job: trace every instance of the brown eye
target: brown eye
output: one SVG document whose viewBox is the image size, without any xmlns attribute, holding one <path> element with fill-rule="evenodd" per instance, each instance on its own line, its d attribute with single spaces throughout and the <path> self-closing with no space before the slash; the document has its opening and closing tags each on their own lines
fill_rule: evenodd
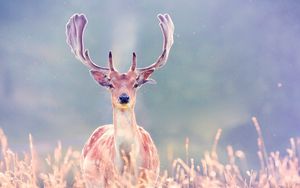
<svg viewBox="0 0 300 188">
<path fill-rule="evenodd" d="M 115 87 L 111 84 L 109 84 L 107 85 L 109 89 L 113 89 Z"/>
<path fill-rule="evenodd" d="M 137 84 L 136 82 L 133 87 L 134 88 L 138 88 L 139 86 L 138 82 Z"/>
</svg>

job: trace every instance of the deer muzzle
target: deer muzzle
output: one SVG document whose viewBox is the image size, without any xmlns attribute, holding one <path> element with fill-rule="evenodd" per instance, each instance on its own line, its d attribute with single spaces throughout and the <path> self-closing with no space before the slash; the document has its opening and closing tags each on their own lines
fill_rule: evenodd
<svg viewBox="0 0 300 188">
<path fill-rule="evenodd" d="M 130 98 L 126 93 L 122 93 L 119 97 L 119 103 L 122 104 L 128 104 L 130 99 Z"/>
</svg>

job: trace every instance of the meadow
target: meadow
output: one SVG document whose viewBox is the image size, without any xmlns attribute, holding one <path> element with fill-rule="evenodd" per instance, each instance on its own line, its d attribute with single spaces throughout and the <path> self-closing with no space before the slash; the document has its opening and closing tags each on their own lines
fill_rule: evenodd
<svg viewBox="0 0 300 188">
<path fill-rule="evenodd" d="M 91 57 L 98 65 L 105 66 L 108 59 L 108 52 L 112 50 L 116 68 L 121 71 L 128 71 L 132 57 L 132 52 L 136 51 L 138 67 L 148 66 L 155 61 L 161 50 L 162 38 L 156 16 L 160 13 L 168 13 L 172 18 L 175 26 L 174 41 L 167 65 L 151 77 L 156 80 L 158 84 L 142 87 L 137 96 L 136 117 L 138 123 L 150 133 L 159 151 L 161 162 L 160 176 L 155 187 L 299 187 L 300 123 L 300 36 L 300 1 L 249 0 L 215 1 L 196 0 L 184 1 L 135 1 L 131 0 L 115 1 L 108 0 L 96 1 L 64 1 L 60 0 L 46 1 L 13 1 L 0 1 L 0 129 L 0 187 L 84 187 L 80 165 L 81 148 L 87 138 L 97 126 L 112 122 L 111 102 L 109 92 L 99 88 L 90 76 L 88 70 L 74 58 L 66 41 L 66 24 L 73 13 L 84 13 L 89 20 L 84 38 Z M 125 176 L 112 186 L 121 187 L 130 184 Z M 261 125 L 261 129 L 254 117 L 251 125 L 251 116 L 257 116 Z M 141 182 L 137 187 L 143 184 L 153 187 L 153 182 Z"/>
<path fill-rule="evenodd" d="M 203 188 L 212 187 L 216 187 L 237 188 L 235 187 L 254 188 L 295 188 L 300 187 L 300 168 L 299 164 L 300 146 L 300 138 L 290 138 L 290 147 L 286 149 L 286 154 L 282 155 L 278 151 L 267 153 L 259 124 L 254 116 L 252 120 L 258 135 L 257 143 L 258 149 L 257 153 L 260 163 L 260 169 L 256 171 L 250 169 L 243 171 L 239 164 L 245 159 L 246 154 L 240 150 L 234 151 L 231 145 L 227 147 L 227 153 L 228 159 L 226 163 L 222 163 L 218 158 L 217 148 L 222 130 L 217 131 L 211 151 L 205 152 L 200 164 L 195 164 L 194 159 L 188 157 L 189 143 L 186 141 L 185 149 L 187 154 L 185 160 L 180 158 L 174 159 L 171 172 L 161 169 L 161 174 L 157 182 L 149 182 L 141 181 L 135 185 L 131 184 L 127 175 L 125 174 L 120 178 L 119 182 L 113 182 L 111 187 L 163 187 L 161 188 L 174 187 L 192 188 L 197 187 Z M 0 169 L 0 187 L 36 188 L 34 187 L 57 188 L 72 187 L 77 188 L 84 187 L 84 184 L 80 168 L 80 151 L 74 150 L 70 147 L 66 149 L 62 148 L 60 141 L 52 154 L 50 154 L 44 159 L 39 158 L 35 148 L 33 138 L 29 135 L 29 152 L 21 154 L 15 152 L 10 149 L 8 145 L 8 139 L 2 129 L 0 129 L 1 152 Z"/>
</svg>

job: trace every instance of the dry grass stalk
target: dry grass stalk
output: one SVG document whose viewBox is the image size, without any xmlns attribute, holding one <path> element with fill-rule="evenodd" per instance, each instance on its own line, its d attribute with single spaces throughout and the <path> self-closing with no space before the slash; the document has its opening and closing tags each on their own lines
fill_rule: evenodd
<svg viewBox="0 0 300 188">
<path fill-rule="evenodd" d="M 209 187 L 216 188 L 235 188 L 239 187 L 250 188 L 265 188 L 277 187 L 296 188 L 300 187 L 300 168 L 299 164 L 300 144 L 300 139 L 291 138 L 290 143 L 291 147 L 287 149 L 287 155 L 281 156 L 279 152 L 271 152 L 268 156 L 265 147 L 261 130 L 256 118 L 252 118 L 253 122 L 258 134 L 258 153 L 261 163 L 261 169 L 257 172 L 253 170 L 248 170 L 244 173 L 241 173 L 240 167 L 236 164 L 236 160 L 243 161 L 247 160 L 245 154 L 239 150 L 235 151 L 231 145 L 227 147 L 228 162 L 224 164 L 218 160 L 217 147 L 221 134 L 221 129 L 218 130 L 211 151 L 205 153 L 198 166 L 193 159 L 189 159 L 189 139 L 185 140 L 186 157 L 186 161 L 179 158 L 173 161 L 172 170 L 172 176 L 169 176 L 167 171 L 163 172 L 156 182 L 151 182 L 149 177 L 154 173 L 145 170 L 142 179 L 134 183 L 130 175 L 130 169 L 125 169 L 123 174 L 110 183 L 110 187 L 134 187 L 139 188 L 144 187 L 171 188 L 205 188 Z M 38 187 L 53 188 L 60 188 L 69 187 L 80 188 L 84 186 L 80 165 L 81 156 L 80 152 L 74 150 L 70 147 L 64 152 L 60 141 L 54 151 L 53 155 L 49 155 L 44 161 L 39 159 L 34 147 L 32 136 L 29 134 L 29 142 L 30 154 L 25 153 L 22 158 L 9 149 L 7 138 L 1 128 L 0 130 L 0 141 L 2 154 L 0 158 L 0 187 L 11 188 L 9 187 L 32 188 Z M 42 168 L 43 164 L 47 164 L 47 168 Z"/>
</svg>

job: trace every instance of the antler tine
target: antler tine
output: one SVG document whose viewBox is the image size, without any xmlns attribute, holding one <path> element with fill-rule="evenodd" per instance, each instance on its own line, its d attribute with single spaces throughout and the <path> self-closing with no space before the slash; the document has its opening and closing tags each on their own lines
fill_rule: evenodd
<svg viewBox="0 0 300 188">
<path fill-rule="evenodd" d="M 131 69 L 130 67 L 131 71 L 135 71 L 136 69 L 137 64 L 136 59 L 136 55 L 134 51 L 133 53 L 132 62 Z"/>
<path fill-rule="evenodd" d="M 66 31 L 67 39 L 66 41 L 71 48 L 72 51 L 76 58 L 89 68 L 93 70 L 104 71 L 108 71 L 109 69 L 108 68 L 99 66 L 92 62 L 92 61 L 89 56 L 88 50 L 84 49 L 83 36 L 85 27 L 87 23 L 87 19 L 84 14 L 74 14 L 70 19 L 67 24 L 66 27 Z"/>
<path fill-rule="evenodd" d="M 109 67 L 110 71 L 115 71 L 113 63 L 112 54 L 111 50 L 109 53 Z"/>
<path fill-rule="evenodd" d="M 151 69 L 155 69 L 163 67 L 165 65 L 169 55 L 169 52 L 173 44 L 174 25 L 172 20 L 170 16 L 167 14 L 161 15 L 163 14 L 158 14 L 159 23 L 163 36 L 163 44 L 162 53 L 158 58 L 155 63 L 154 63 L 147 67 L 142 68 L 138 68 L 139 71 L 143 71 Z"/>
</svg>

